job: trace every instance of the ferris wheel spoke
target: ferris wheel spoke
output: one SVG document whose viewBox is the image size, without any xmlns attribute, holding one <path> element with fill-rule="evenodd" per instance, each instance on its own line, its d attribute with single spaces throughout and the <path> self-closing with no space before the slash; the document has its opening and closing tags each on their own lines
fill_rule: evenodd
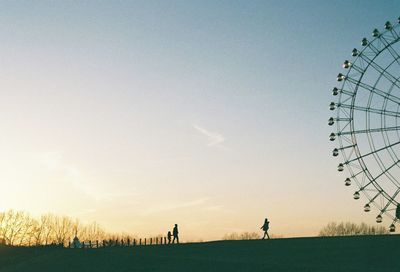
<svg viewBox="0 0 400 272">
<path fill-rule="evenodd" d="M 338 117 L 340 118 L 335 118 L 334 121 L 341 122 L 345 122 L 347 123 L 352 121 L 352 118 L 346 117 L 347 118 L 343 117 Z"/>
<path fill-rule="evenodd" d="M 372 67 L 383 76 L 390 82 L 395 86 L 399 88 L 400 88 L 400 85 L 398 79 L 388 72 L 386 71 L 388 70 L 382 67 L 374 61 L 371 62 L 371 67 Z M 398 59 L 398 58 L 394 60 L 397 61 Z"/>
<path fill-rule="evenodd" d="M 367 48 L 370 49 L 372 52 L 372 54 L 370 55 L 375 56 L 380 53 L 381 50 L 374 45 L 373 42 L 369 42 L 366 47 L 367 50 Z"/>
<path fill-rule="evenodd" d="M 343 109 L 341 109 L 341 111 L 345 117 L 345 118 L 349 119 L 349 123 L 350 121 L 351 123 L 352 119 L 350 114 L 351 113 Z"/>
<path fill-rule="evenodd" d="M 351 97 L 354 96 L 354 91 L 350 91 L 343 89 L 341 89 L 340 92 L 341 93 Z"/>
<path fill-rule="evenodd" d="M 385 45 L 385 47 L 392 56 L 397 63 L 400 64 L 399 58 L 400 60 L 400 56 L 393 47 L 392 44 L 398 41 L 398 35 L 396 40 L 396 38 L 392 39 L 394 40 L 389 41 L 386 39 L 384 35 L 380 35 L 382 36 L 379 36 L 380 41 Z"/>
<path fill-rule="evenodd" d="M 400 37 L 400 36 L 398 32 L 397 32 L 395 28 L 392 28 L 390 31 L 390 32 L 393 36 L 393 38 L 396 42 Z"/>
<path fill-rule="evenodd" d="M 387 168 L 380 173 L 380 174 L 375 177 L 373 177 L 369 175 L 367 175 L 369 180 L 369 182 L 364 185 L 360 187 L 360 190 L 375 191 L 378 189 L 374 188 L 376 189 L 367 189 L 367 187 L 371 185 L 371 184 L 379 188 L 378 190 L 382 190 L 378 184 L 377 181 L 380 177 L 384 175 L 400 162 L 400 160 L 396 161 L 398 162 L 395 162 Z M 366 170 L 365 168 L 364 171 Z"/>
<path fill-rule="evenodd" d="M 360 130 L 353 130 L 349 131 L 341 132 L 338 133 L 338 136 L 343 135 L 349 135 L 365 133 L 374 133 L 386 131 L 395 131 L 400 130 L 400 126 L 396 126 L 394 127 L 388 127 L 376 128 Z"/>
<path fill-rule="evenodd" d="M 400 113 L 398 112 L 386 110 L 378 109 L 374 108 L 357 106 L 352 104 L 353 105 L 343 104 L 338 104 L 338 107 L 346 108 L 348 109 L 360 111 L 363 111 L 376 114 L 389 116 L 396 117 L 400 117 Z"/>
<path fill-rule="evenodd" d="M 351 177 L 354 178 L 355 178 L 361 174 L 362 174 L 365 172 L 362 170 L 359 171 L 355 173 L 352 173 Z"/>
<path fill-rule="evenodd" d="M 353 139 L 351 139 L 345 135 L 342 135 L 340 138 L 340 140 L 350 145 L 354 145 L 353 146 L 357 144 L 351 140 Z"/>
<path fill-rule="evenodd" d="M 371 203 L 377 198 L 381 195 L 382 191 L 377 191 L 377 193 L 370 199 L 370 203 Z"/>
<path fill-rule="evenodd" d="M 389 195 L 386 197 L 388 201 L 382 211 L 383 212 L 384 212 L 388 209 L 391 204 L 395 204 L 397 206 L 398 203 L 393 203 L 396 202 L 395 199 L 400 192 L 400 188 L 398 188 L 392 196 L 389 196 Z"/>
<path fill-rule="evenodd" d="M 379 89 L 375 87 L 365 83 L 361 82 L 350 77 L 347 78 L 347 80 L 356 85 L 368 91 L 376 94 L 397 104 L 400 104 L 400 98 L 392 94 L 390 94 Z"/>
<path fill-rule="evenodd" d="M 393 161 L 395 161 L 399 159 L 398 155 L 396 154 L 396 150 L 393 149 L 393 145 L 397 145 L 395 144 L 399 142 L 395 142 L 394 143 L 389 139 L 391 138 L 389 133 L 387 132 L 386 131 L 383 135 L 384 144 L 388 147 L 389 147 L 388 152 L 388 154 Z M 400 139 L 400 137 L 399 136 L 397 141 L 399 141 Z M 398 130 L 396 134 L 399 135 L 399 134 Z M 396 123 L 397 125 L 397 122 Z"/>
<path fill-rule="evenodd" d="M 377 176 L 376 177 L 371 180 L 374 181 L 375 181 L 385 174 L 389 171 L 400 162 L 400 160 L 399 160 L 395 162 L 388 167 Z"/>
<path fill-rule="evenodd" d="M 357 160 L 361 158 L 362 158 L 375 154 L 379 152 L 390 148 L 399 144 L 400 144 L 400 142 L 395 142 L 397 143 L 394 143 L 390 145 L 386 146 L 382 148 L 377 149 L 368 153 L 364 154 L 361 156 L 360 156 L 348 161 L 348 162 L 352 162 Z"/>
<path fill-rule="evenodd" d="M 339 150 L 343 150 L 351 148 L 353 148 L 357 145 L 355 144 L 351 144 L 353 145 L 343 146 L 337 149 Z"/>
<path fill-rule="evenodd" d="M 400 57 L 394 49 L 393 50 L 392 44 L 398 41 L 398 39 L 392 40 L 394 41 L 389 41 L 382 35 L 381 35 L 378 40 L 379 41 L 384 45 L 384 48 L 379 49 L 370 43 L 368 44 L 368 48 L 369 48 L 375 53 L 373 54 L 366 54 L 365 52 L 361 52 L 359 55 L 366 63 L 371 64 L 375 61 L 372 60 L 383 51 L 387 49 L 397 63 L 399 64 L 399 57 Z M 369 55 L 373 58 L 369 58 L 368 56 Z"/>
<path fill-rule="evenodd" d="M 372 181 L 369 182 L 365 185 L 363 189 L 360 189 L 365 192 L 376 193 L 377 191 L 375 187 L 369 188 L 366 187 L 372 184 Z"/>
<path fill-rule="evenodd" d="M 400 65 L 400 55 L 398 54 L 397 53 L 393 48 L 391 44 L 389 45 L 388 46 L 388 50 L 389 52 L 397 63 L 398 64 Z"/>
</svg>

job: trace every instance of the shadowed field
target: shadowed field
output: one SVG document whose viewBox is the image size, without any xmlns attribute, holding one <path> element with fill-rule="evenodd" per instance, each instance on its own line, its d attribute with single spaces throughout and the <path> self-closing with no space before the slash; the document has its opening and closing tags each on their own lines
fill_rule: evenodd
<svg viewBox="0 0 400 272">
<path fill-rule="evenodd" d="M 16 248 L 0 247 L 0 271 L 162 271 L 303 271 L 400 271 L 400 235 L 391 235 L 389 236 L 369 236 L 322 238 L 302 238 L 280 239 L 262 241 L 258 240 L 248 241 L 222 241 L 164 246 L 166 245 L 118 248 L 81 249 L 45 248 Z"/>
</svg>

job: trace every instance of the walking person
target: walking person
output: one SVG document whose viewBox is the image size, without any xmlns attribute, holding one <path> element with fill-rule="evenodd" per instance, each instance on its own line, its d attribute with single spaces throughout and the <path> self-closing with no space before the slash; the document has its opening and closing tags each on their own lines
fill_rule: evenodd
<svg viewBox="0 0 400 272">
<path fill-rule="evenodd" d="M 270 238 L 268 233 L 269 227 L 269 223 L 270 223 L 266 217 L 263 225 L 261 228 L 264 232 L 264 235 L 262 239 L 265 239 L 265 236 L 267 236 L 269 240 Z"/>
<path fill-rule="evenodd" d="M 178 245 L 179 243 L 179 241 L 178 232 L 179 234 L 178 230 L 178 226 L 176 223 L 173 229 L 173 238 L 174 236 L 172 243 L 175 243 L 175 239 Z"/>
</svg>

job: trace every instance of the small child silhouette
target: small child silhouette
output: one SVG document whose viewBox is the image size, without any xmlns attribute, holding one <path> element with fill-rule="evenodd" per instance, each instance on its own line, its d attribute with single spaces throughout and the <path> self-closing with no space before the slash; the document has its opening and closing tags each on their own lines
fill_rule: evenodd
<svg viewBox="0 0 400 272">
<path fill-rule="evenodd" d="M 167 237 L 168 239 L 168 244 L 171 244 L 172 235 L 171 231 L 168 231 Z"/>
<path fill-rule="evenodd" d="M 262 239 L 265 239 L 265 236 L 267 236 L 269 240 L 270 238 L 268 233 L 269 227 L 269 223 L 270 223 L 267 218 L 265 218 L 264 225 L 260 228 L 264 231 L 264 235 Z"/>
</svg>

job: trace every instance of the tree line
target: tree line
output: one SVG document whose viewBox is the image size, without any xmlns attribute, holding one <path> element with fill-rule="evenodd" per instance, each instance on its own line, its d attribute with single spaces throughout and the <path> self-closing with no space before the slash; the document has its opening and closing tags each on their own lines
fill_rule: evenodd
<svg viewBox="0 0 400 272">
<path fill-rule="evenodd" d="M 16 246 L 66 245 L 68 244 L 76 234 L 81 241 L 101 241 L 105 240 L 120 241 L 132 241 L 138 237 L 126 234 L 116 234 L 105 231 L 100 225 L 95 222 L 84 224 L 77 219 L 65 216 L 60 216 L 52 214 L 47 214 L 43 215 L 38 218 L 34 218 L 27 213 L 22 211 L 9 210 L 4 212 L 0 212 L 0 244 Z M 365 235 L 376 235 L 389 234 L 388 230 L 381 226 L 370 226 L 364 223 L 358 224 L 347 222 L 335 223 L 337 222 L 330 222 L 320 230 L 319 235 L 323 237 L 332 236 Z M 227 234 L 221 239 L 226 240 L 247 240 L 260 239 L 260 234 L 253 232 L 244 232 L 242 233 L 233 233 Z M 156 236 L 161 240 L 162 235 Z"/>
<path fill-rule="evenodd" d="M 319 235 L 323 237 L 336 236 L 342 236 L 365 235 L 380 235 L 389 234 L 389 231 L 385 227 L 381 226 L 370 226 L 365 223 L 357 224 L 350 222 L 344 222 L 338 223 L 334 222 L 330 222 L 324 227 L 320 230 Z"/>
<path fill-rule="evenodd" d="M 334 222 L 330 222 L 320 230 L 318 236 L 322 237 L 341 236 L 369 235 L 384 235 L 390 233 L 386 227 L 380 226 L 373 226 L 362 223 L 358 224 L 350 222 L 339 222 L 341 223 Z M 261 239 L 260 234 L 255 232 L 244 232 L 238 233 L 234 232 L 226 234 L 221 238 L 224 240 L 252 240 Z M 272 235 L 270 236 L 273 238 L 283 238 L 283 236 Z"/>
<path fill-rule="evenodd" d="M 27 213 L 22 211 L 9 210 L 4 212 L 0 212 L 0 244 L 16 246 L 30 246 L 53 245 L 67 245 L 76 234 L 81 241 L 110 240 L 132 240 L 137 237 L 126 234 L 118 234 L 106 232 L 100 225 L 95 222 L 88 224 L 81 223 L 78 219 L 74 219 L 66 216 L 59 216 L 52 214 L 45 214 L 36 219 Z"/>
</svg>

